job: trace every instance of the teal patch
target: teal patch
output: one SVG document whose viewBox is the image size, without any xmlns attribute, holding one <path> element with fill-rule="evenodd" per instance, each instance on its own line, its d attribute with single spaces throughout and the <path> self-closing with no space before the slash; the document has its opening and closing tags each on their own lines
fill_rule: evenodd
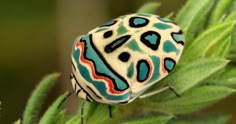
<svg viewBox="0 0 236 124">
<path fill-rule="evenodd" d="M 152 61 L 153 67 L 153 72 L 149 81 L 147 82 L 150 83 L 150 82 L 157 83 L 152 81 L 154 81 L 158 80 L 158 79 L 160 76 L 160 58 L 156 56 L 150 56 Z"/>
<path fill-rule="evenodd" d="M 179 42 L 184 41 L 183 36 L 182 34 L 173 34 L 173 37 L 175 41 Z"/>
<path fill-rule="evenodd" d="M 176 52 L 178 55 L 179 51 L 175 46 L 170 40 L 166 40 L 164 43 L 163 48 L 164 51 L 168 53 L 171 52 Z"/>
<path fill-rule="evenodd" d="M 171 28 L 172 28 L 172 26 L 164 23 L 155 23 L 154 26 L 155 27 L 161 30 L 165 30 Z"/>
<path fill-rule="evenodd" d="M 135 51 L 143 52 L 139 47 L 135 39 L 131 40 L 127 45 L 128 45 L 128 48 L 133 49 L 131 50 Z"/>
<path fill-rule="evenodd" d="M 108 29 L 106 28 L 100 28 L 95 32 L 97 33 L 103 31 Z"/>
<path fill-rule="evenodd" d="M 148 65 L 144 62 L 142 62 L 144 61 L 140 62 L 138 69 L 139 67 L 139 72 L 138 75 L 139 73 L 138 77 L 139 82 L 140 81 L 144 81 L 148 76 L 149 69 Z"/>
<path fill-rule="evenodd" d="M 112 21 L 107 22 L 102 25 L 103 26 L 109 26 L 114 24 L 116 22 L 112 20 Z"/>
<path fill-rule="evenodd" d="M 126 33 L 128 31 L 124 25 L 122 24 L 124 23 L 120 23 L 119 26 L 118 30 L 117 28 L 118 35 L 120 35 Z"/>
<path fill-rule="evenodd" d="M 144 38 L 147 40 L 152 44 L 154 45 L 157 44 L 158 39 L 159 37 L 155 34 L 150 34 L 152 35 L 148 35 Z"/>
<path fill-rule="evenodd" d="M 134 63 L 132 62 L 128 68 L 128 70 L 127 77 L 131 78 L 133 76 L 134 72 Z"/>
<path fill-rule="evenodd" d="M 168 70 L 172 70 L 174 68 L 175 64 L 173 61 L 167 60 L 165 62 L 165 66 Z"/>
<path fill-rule="evenodd" d="M 145 19 L 141 18 L 135 18 L 133 23 L 136 25 L 141 25 L 146 23 L 147 21 Z"/>
</svg>

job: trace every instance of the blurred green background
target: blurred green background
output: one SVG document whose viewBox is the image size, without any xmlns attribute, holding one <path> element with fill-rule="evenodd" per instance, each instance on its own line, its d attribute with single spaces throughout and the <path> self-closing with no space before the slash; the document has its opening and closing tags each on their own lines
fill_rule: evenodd
<svg viewBox="0 0 236 124">
<path fill-rule="evenodd" d="M 148 0 L 119 0 L 115 1 L 109 0 L 91 0 L 87 1 L 77 0 L 69 0 L 71 1 L 62 0 L 58 1 L 54 0 L 42 0 L 38 1 L 22 0 L 21 1 L 14 0 L 10 1 L 0 1 L 0 52 L 0 101 L 2 101 L 0 112 L 0 124 L 8 124 L 20 118 L 24 109 L 27 99 L 39 80 L 46 74 L 57 71 L 62 73 L 61 78 L 57 85 L 50 94 L 45 105 L 45 106 L 50 104 L 50 100 L 54 99 L 58 94 L 68 90 L 72 90 L 69 79 L 69 75 L 71 67 L 70 62 L 70 54 L 72 43 L 77 36 L 82 34 L 109 20 L 121 15 L 134 12 Z M 205 110 L 205 111 L 222 113 L 234 114 L 234 118 L 236 117 L 235 100 L 236 96 L 235 95 Z M 157 12 L 160 16 L 164 16 L 172 12 L 177 12 L 177 10 L 183 6 L 186 0 L 159 0 L 157 1 L 163 3 Z M 69 110 L 73 109 L 73 100 L 74 96 L 67 101 Z M 236 121 L 236 120 L 232 118 L 232 123 Z"/>
</svg>

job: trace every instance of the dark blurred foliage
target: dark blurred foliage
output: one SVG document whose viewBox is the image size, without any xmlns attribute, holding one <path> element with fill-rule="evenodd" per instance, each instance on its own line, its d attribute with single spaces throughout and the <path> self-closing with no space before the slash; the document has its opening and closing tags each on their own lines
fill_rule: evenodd
<svg viewBox="0 0 236 124">
<path fill-rule="evenodd" d="M 46 74 L 58 70 L 59 65 L 58 62 L 58 50 L 56 23 L 55 17 L 56 9 L 56 1 L 50 0 L 51 1 L 45 0 L 36 1 L 24 0 L 20 1 L 14 0 L 10 1 L 0 1 L 0 47 L 1 45 L 0 54 L 0 100 L 2 104 L 0 112 L 0 124 L 6 124 L 11 123 L 20 117 L 30 93 L 35 86 L 35 84 Z"/>
<path fill-rule="evenodd" d="M 38 1 L 22 0 L 13 0 L 11 1 L 0 1 L 0 76 L 0 101 L 2 101 L 2 105 L 0 111 L 0 124 L 6 124 L 11 123 L 21 117 L 23 111 L 28 98 L 31 92 L 39 80 L 45 75 L 52 72 L 57 71 L 62 73 L 63 81 L 59 82 L 57 87 L 50 93 L 49 100 L 58 94 L 59 90 L 65 91 L 72 89 L 67 89 L 64 86 L 70 87 L 68 76 L 70 69 L 70 48 L 76 35 L 80 35 L 81 32 L 87 32 L 91 27 L 102 24 L 102 21 L 106 21 L 121 15 L 129 13 L 134 13 L 137 9 L 140 6 L 148 0 L 99 0 L 84 1 L 80 0 L 78 1 L 74 0 L 70 1 L 42 0 Z M 162 4 L 157 13 L 162 16 L 164 16 L 172 12 L 176 13 L 179 8 L 184 5 L 185 0 L 159 0 Z M 221 111 L 228 113 L 234 110 L 230 110 L 234 103 L 231 98 L 221 102 L 209 110 L 214 111 Z M 91 16 L 99 19 L 95 21 L 85 20 Z M 105 12 L 101 11 L 97 12 L 100 8 L 106 11 Z M 81 19 L 74 20 L 76 16 Z M 81 26 L 77 27 L 79 23 Z M 67 9 L 71 9 L 68 12 Z M 45 104 L 51 104 L 49 102 Z M 65 12 L 66 10 L 69 14 Z"/>
</svg>

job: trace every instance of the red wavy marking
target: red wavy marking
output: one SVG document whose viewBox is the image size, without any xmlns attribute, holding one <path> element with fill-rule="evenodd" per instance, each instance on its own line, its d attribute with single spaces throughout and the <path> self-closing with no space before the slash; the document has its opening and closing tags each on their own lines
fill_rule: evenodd
<svg viewBox="0 0 236 124">
<path fill-rule="evenodd" d="M 165 67 L 164 63 L 164 59 L 162 59 L 162 66 L 161 64 L 162 71 L 164 74 L 168 72 L 166 71 L 164 65 Z"/>
<path fill-rule="evenodd" d="M 148 60 L 147 61 L 150 66 L 150 70 L 148 75 L 147 80 L 150 79 L 151 76 L 153 71 L 153 67 L 152 63 Z"/>
<path fill-rule="evenodd" d="M 83 55 L 84 55 L 84 48 L 85 46 L 83 42 L 81 42 L 77 41 L 76 45 L 77 49 L 79 47 L 81 47 L 82 51 L 81 55 L 80 53 L 80 58 L 78 59 L 80 59 L 82 63 L 84 63 L 90 67 L 92 71 L 92 77 L 97 80 L 102 80 L 106 83 L 108 84 L 108 89 L 110 93 L 115 94 L 121 94 L 125 91 L 117 91 L 113 89 L 114 86 L 111 79 L 107 78 L 103 76 L 98 76 L 95 72 L 95 68 L 94 64 L 90 61 L 86 59 L 85 59 Z"/>
</svg>

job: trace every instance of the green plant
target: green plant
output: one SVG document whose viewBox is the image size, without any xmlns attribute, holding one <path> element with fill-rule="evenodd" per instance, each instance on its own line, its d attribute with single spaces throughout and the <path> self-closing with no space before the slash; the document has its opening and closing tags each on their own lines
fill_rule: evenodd
<svg viewBox="0 0 236 124">
<path fill-rule="evenodd" d="M 107 105 L 96 103 L 95 102 L 91 103 L 85 102 L 84 108 L 86 124 L 122 123 L 123 124 L 150 124 L 154 123 L 163 124 L 214 124 L 224 124 L 229 120 L 229 116 L 225 115 L 205 115 L 201 113 L 197 116 L 192 114 L 192 113 L 200 110 L 226 97 L 235 92 L 234 86 L 236 86 L 236 65 L 235 67 L 236 53 L 236 1 L 232 0 L 206 0 L 202 1 L 198 0 L 189 0 L 186 4 L 174 18 L 173 14 L 170 14 L 166 17 L 175 20 L 181 26 L 185 35 L 187 41 L 185 47 L 181 60 L 173 72 L 164 79 L 152 87 L 149 91 L 160 88 L 164 84 L 168 83 L 175 87 L 177 92 L 181 94 L 181 97 L 176 97 L 171 91 L 165 91 L 159 94 L 143 99 L 139 99 L 127 105 L 121 106 L 112 106 L 113 118 L 109 118 L 109 113 Z M 20 124 L 22 119 L 22 124 L 30 124 L 35 123 L 35 118 L 38 113 L 40 105 L 47 93 L 53 85 L 60 74 L 55 73 L 50 75 L 49 75 L 39 83 L 29 100 L 24 113 L 23 118 L 15 122 L 15 124 Z M 52 104 L 40 119 L 38 123 L 43 124 L 65 124 L 79 124 L 81 121 L 80 110 L 82 105 L 79 101 L 78 110 L 73 115 L 65 115 L 65 106 L 62 104 L 68 95 L 67 91 L 56 100 Z M 153 13 L 157 8 L 160 5 L 156 3 L 148 3 L 139 9 L 138 12 Z"/>
</svg>

